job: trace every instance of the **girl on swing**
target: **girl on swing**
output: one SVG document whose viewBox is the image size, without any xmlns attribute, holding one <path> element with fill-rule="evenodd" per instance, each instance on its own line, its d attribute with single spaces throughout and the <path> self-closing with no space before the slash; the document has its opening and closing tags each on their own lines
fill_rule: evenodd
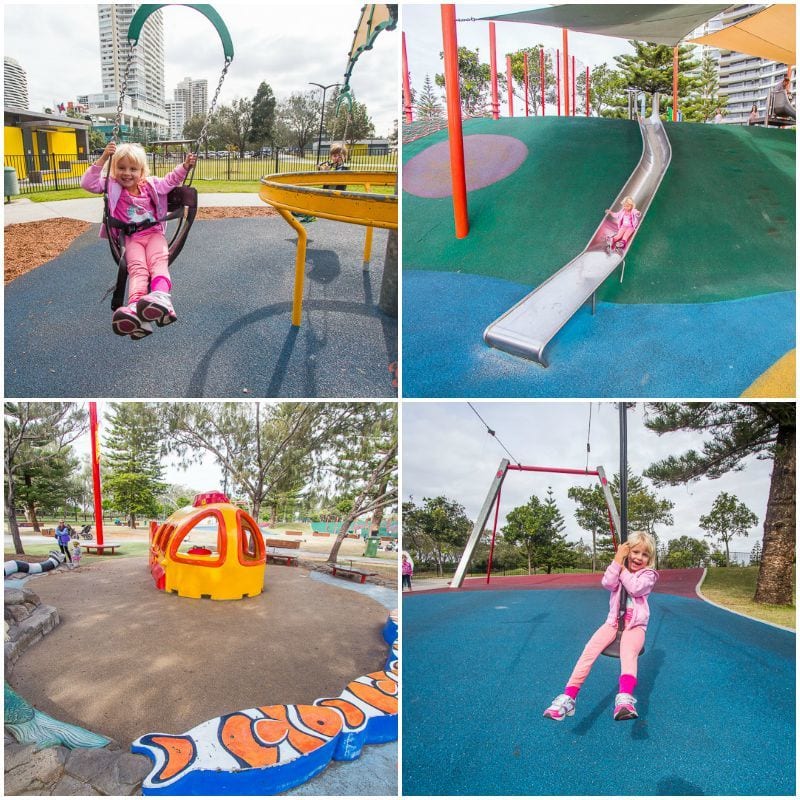
<svg viewBox="0 0 800 800">
<path fill-rule="evenodd" d="M 652 536 L 644 532 L 634 532 L 617 549 L 614 560 L 605 571 L 601 585 L 610 592 L 609 613 L 605 623 L 595 632 L 586 645 L 567 682 L 563 693 L 558 695 L 542 715 L 560 722 L 575 713 L 575 702 L 579 691 L 597 658 L 616 637 L 619 622 L 622 587 L 627 593 L 624 626 L 620 643 L 620 665 L 619 692 L 615 697 L 614 720 L 636 719 L 634 691 L 637 681 L 638 656 L 644 645 L 646 629 L 650 614 L 647 599 L 659 576 L 651 566 L 655 553 L 655 543 Z"/>
<path fill-rule="evenodd" d="M 141 145 L 129 143 L 117 144 L 111 140 L 97 161 L 88 168 L 81 181 L 82 188 L 94 193 L 103 194 L 105 183 L 103 168 L 111 158 L 108 186 L 109 212 L 115 219 L 128 223 L 143 224 L 144 228 L 128 235 L 125 250 L 129 284 L 128 303 L 114 311 L 112 318 L 112 329 L 117 335 L 140 339 L 153 332 L 152 322 L 160 326 L 168 325 L 177 319 L 171 300 L 171 283 L 168 266 L 168 243 L 165 235 L 166 223 L 161 221 L 167 212 L 167 195 L 173 188 L 182 185 L 189 170 L 196 163 L 196 154 L 189 153 L 182 164 L 163 178 L 150 176 L 145 152 Z M 101 236 L 106 237 L 106 232 L 103 226 Z"/>
</svg>

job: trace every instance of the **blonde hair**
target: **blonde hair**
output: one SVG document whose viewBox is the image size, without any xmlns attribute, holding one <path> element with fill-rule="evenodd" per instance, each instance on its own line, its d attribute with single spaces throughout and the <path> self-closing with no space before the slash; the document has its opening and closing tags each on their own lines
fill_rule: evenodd
<svg viewBox="0 0 800 800">
<path fill-rule="evenodd" d="M 648 553 L 648 566 L 653 565 L 655 554 L 655 540 L 649 533 L 642 531 L 636 531 L 629 534 L 626 541 L 632 548 L 637 545 L 641 545 Z"/>
<path fill-rule="evenodd" d="M 632 208 L 637 208 L 634 200 L 632 196 L 627 196 L 623 198 L 622 203 L 623 207 L 626 203 L 630 202 L 630 204 L 634 207 Z"/>
<path fill-rule="evenodd" d="M 121 143 L 116 149 L 114 156 L 111 160 L 110 172 L 111 178 L 116 178 L 116 171 L 115 166 L 118 161 L 123 158 L 134 163 L 141 169 L 143 178 L 149 175 L 149 171 L 146 153 L 144 149 L 141 145 L 134 143 Z"/>
<path fill-rule="evenodd" d="M 339 143 L 330 145 L 330 156 L 341 154 L 345 160 L 348 154 L 347 148 L 344 143 Z"/>
</svg>

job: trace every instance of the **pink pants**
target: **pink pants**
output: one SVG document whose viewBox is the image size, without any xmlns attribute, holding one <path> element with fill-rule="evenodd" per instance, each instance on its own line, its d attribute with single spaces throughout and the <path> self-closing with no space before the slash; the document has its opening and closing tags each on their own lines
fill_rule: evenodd
<svg viewBox="0 0 800 800">
<path fill-rule="evenodd" d="M 620 228 L 616 234 L 612 238 L 612 243 L 616 243 L 618 241 L 622 241 L 626 243 L 626 244 L 633 234 L 636 229 L 630 226 L 625 226 Z"/>
<path fill-rule="evenodd" d="M 571 686 L 581 687 L 589 673 L 595 661 L 602 652 L 615 638 L 617 629 L 605 622 L 592 636 L 582 652 L 566 685 Z M 645 638 L 645 629 L 640 627 L 625 629 L 621 635 L 620 650 L 621 674 L 627 674 L 636 677 L 637 673 L 638 656 L 644 644 Z"/>
<path fill-rule="evenodd" d="M 140 298 L 148 293 L 150 283 L 153 278 L 161 276 L 169 280 L 168 257 L 168 244 L 164 235 L 157 228 L 152 232 L 140 237 L 129 237 L 126 244 L 126 254 L 129 284 L 128 303 L 133 304 Z"/>
</svg>

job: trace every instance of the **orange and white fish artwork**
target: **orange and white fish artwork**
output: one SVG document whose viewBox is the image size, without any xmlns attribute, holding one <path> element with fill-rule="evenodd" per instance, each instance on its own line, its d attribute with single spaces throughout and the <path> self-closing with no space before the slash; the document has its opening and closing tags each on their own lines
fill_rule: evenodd
<svg viewBox="0 0 800 800">
<path fill-rule="evenodd" d="M 152 758 L 153 768 L 142 784 L 143 795 L 274 795 L 299 785 L 323 771 L 332 760 L 354 760 L 360 755 L 364 745 L 396 741 L 398 726 L 398 645 L 396 637 L 391 646 L 385 670 L 368 674 L 350 682 L 338 697 L 318 699 L 311 705 L 268 705 L 235 712 L 203 722 L 183 734 L 149 733 L 136 739 L 131 746 L 132 751 Z"/>
</svg>

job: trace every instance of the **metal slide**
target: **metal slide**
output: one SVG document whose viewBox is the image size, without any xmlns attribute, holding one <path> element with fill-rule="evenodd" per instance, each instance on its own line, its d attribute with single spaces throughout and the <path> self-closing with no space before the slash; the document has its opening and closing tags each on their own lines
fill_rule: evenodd
<svg viewBox="0 0 800 800">
<path fill-rule="evenodd" d="M 606 215 L 582 252 L 485 329 L 484 339 L 489 346 L 547 365 L 544 352 L 549 342 L 590 297 L 594 297 L 596 291 L 621 262 L 624 270 L 624 256 L 616 253 L 606 254 L 605 237 L 616 232 L 617 226 L 610 215 Z M 659 96 L 654 94 L 652 115 L 644 120 L 640 114 L 638 119 L 643 142 L 642 156 L 637 166 L 611 206 L 612 211 L 619 210 L 623 197 L 632 196 L 641 215 L 639 226 L 627 245 L 626 252 L 630 247 L 671 160 L 671 146 L 658 113 Z"/>
</svg>

